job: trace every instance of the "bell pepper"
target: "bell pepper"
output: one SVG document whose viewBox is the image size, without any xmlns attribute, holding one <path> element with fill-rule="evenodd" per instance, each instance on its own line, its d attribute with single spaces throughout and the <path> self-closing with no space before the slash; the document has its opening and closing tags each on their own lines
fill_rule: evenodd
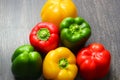
<svg viewBox="0 0 120 80">
<path fill-rule="evenodd" d="M 61 23 L 60 24 L 60 34 L 61 42 L 67 47 L 71 49 L 77 48 L 77 47 L 82 45 L 85 44 L 85 43 L 89 38 L 91 34 L 91 30 L 90 26 L 83 18 L 79 17 L 74 18 L 70 17 L 66 17 L 68 18 L 63 19 Z"/>
<path fill-rule="evenodd" d="M 74 79 L 76 76 L 78 69 L 76 63 L 76 58 L 75 56 L 68 48 L 64 47 L 59 47 L 54 50 L 52 50 L 49 52 L 48 53 L 43 61 L 43 76 L 48 80 L 74 80 Z"/>
<path fill-rule="evenodd" d="M 53 23 L 59 27 L 60 22 L 65 18 L 68 17 L 76 17 L 77 15 L 77 9 L 75 5 L 72 0 L 47 0 L 47 1 L 44 5 L 40 13 L 40 15 L 43 23 L 44 22 L 48 22 Z"/>
<path fill-rule="evenodd" d="M 37 78 L 41 75 L 42 71 L 42 59 L 40 53 L 39 53 L 35 51 L 34 50 L 33 46 L 29 45 L 23 45 L 17 48 L 12 56 L 12 65 L 11 70 L 12 68 L 12 73 L 13 73 L 15 77 L 24 78 L 31 78 L 29 79 L 33 78 Z"/>
<path fill-rule="evenodd" d="M 41 22 L 37 24 L 32 30 L 29 37 L 30 42 L 33 47 L 34 45 L 34 48 L 38 51 L 43 52 L 41 53 L 45 54 L 51 50 L 55 49 L 59 44 L 59 31 L 57 27 L 55 27 L 57 26 L 51 23 L 45 22 Z"/>
<path fill-rule="evenodd" d="M 80 50 L 77 55 L 77 63 L 79 67 L 80 73 L 83 78 L 87 80 L 97 80 L 102 78 L 106 76 L 105 75 L 109 72 L 110 66 L 111 56 L 109 51 L 105 49 L 106 48 L 102 45 L 104 44 L 98 43 L 93 43 L 88 46 Z"/>
</svg>

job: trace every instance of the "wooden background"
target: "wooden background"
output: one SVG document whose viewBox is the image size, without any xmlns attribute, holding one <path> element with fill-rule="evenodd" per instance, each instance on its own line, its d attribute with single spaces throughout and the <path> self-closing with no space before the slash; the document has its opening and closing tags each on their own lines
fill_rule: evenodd
<svg viewBox="0 0 120 80">
<path fill-rule="evenodd" d="M 12 73 L 11 72 L 11 57 L 14 51 L 18 46 L 29 43 L 29 34 L 31 30 L 37 23 L 41 21 L 40 15 L 40 11 L 46 0 L 0 0 L 0 80 L 15 80 Z M 73 0 L 76 5 L 78 10 L 79 16 L 81 16 L 87 21 L 88 21 L 91 26 L 92 30 L 92 34 L 86 45 L 87 45 L 93 42 L 99 42 L 103 44 L 111 53 L 112 58 L 111 63 L 111 68 L 109 73 L 104 80 L 120 80 L 120 36 L 120 0 Z M 81 80 L 78 75 L 77 79 L 75 80 Z M 39 80 L 43 80 L 41 77 Z"/>
</svg>

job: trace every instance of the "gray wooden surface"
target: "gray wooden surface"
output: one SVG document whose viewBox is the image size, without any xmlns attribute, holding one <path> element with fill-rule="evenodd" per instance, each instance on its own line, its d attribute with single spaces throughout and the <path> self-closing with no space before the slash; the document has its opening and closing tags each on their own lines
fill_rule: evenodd
<svg viewBox="0 0 120 80">
<path fill-rule="evenodd" d="M 31 30 L 37 23 L 41 21 L 40 15 L 40 11 L 42 7 L 46 0 L 0 0 L 0 80 L 15 80 L 12 73 L 11 72 L 11 57 L 14 51 L 18 46 L 29 43 L 29 34 Z M 111 64 L 111 68 L 109 73 L 104 80 L 120 80 L 120 36 L 120 0 L 73 0 L 75 3 L 78 9 L 79 16 L 81 16 L 87 20 L 91 26 L 92 30 L 92 34 L 90 39 L 89 40 L 86 45 L 91 43 L 94 42 L 99 42 L 104 44 L 107 49 L 111 52 L 112 57 Z M 78 75 L 77 79 L 75 80 L 81 80 Z"/>
</svg>

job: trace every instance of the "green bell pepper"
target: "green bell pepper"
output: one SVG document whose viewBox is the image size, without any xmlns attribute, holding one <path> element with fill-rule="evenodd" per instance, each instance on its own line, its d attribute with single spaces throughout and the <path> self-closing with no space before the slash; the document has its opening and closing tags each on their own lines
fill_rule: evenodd
<svg viewBox="0 0 120 80">
<path fill-rule="evenodd" d="M 34 48 L 30 45 L 23 45 L 17 48 L 12 56 L 12 65 L 11 70 L 12 68 L 12 74 L 13 72 L 14 76 L 18 78 L 18 77 L 21 78 L 37 78 L 41 75 L 42 71 L 41 72 L 42 68 L 41 70 L 42 66 L 42 58 L 40 54 L 38 52 L 34 51 Z"/>
<path fill-rule="evenodd" d="M 77 48 L 77 47 L 82 45 L 85 44 L 85 43 L 89 38 L 91 34 L 91 30 L 90 26 L 83 18 L 79 17 L 74 18 L 70 17 L 68 17 L 64 19 L 63 20 L 60 24 L 60 35 L 61 41 L 63 44 L 65 46 L 71 49 Z"/>
</svg>

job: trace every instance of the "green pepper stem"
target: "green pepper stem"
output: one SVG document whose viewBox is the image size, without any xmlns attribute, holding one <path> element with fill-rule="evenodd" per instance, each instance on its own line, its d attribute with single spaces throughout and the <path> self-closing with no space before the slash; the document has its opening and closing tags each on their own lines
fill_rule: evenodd
<svg viewBox="0 0 120 80">
<path fill-rule="evenodd" d="M 41 40 L 45 41 L 49 39 L 50 35 L 50 33 L 48 29 L 46 28 L 41 28 L 41 29 L 37 31 L 37 37 L 40 41 Z"/>
<path fill-rule="evenodd" d="M 59 60 L 59 64 L 60 68 L 66 68 L 68 64 L 68 62 L 66 58 L 63 58 Z"/>
<path fill-rule="evenodd" d="M 73 33 L 79 31 L 79 25 L 75 24 L 72 24 L 70 27 L 70 31 Z"/>
</svg>

